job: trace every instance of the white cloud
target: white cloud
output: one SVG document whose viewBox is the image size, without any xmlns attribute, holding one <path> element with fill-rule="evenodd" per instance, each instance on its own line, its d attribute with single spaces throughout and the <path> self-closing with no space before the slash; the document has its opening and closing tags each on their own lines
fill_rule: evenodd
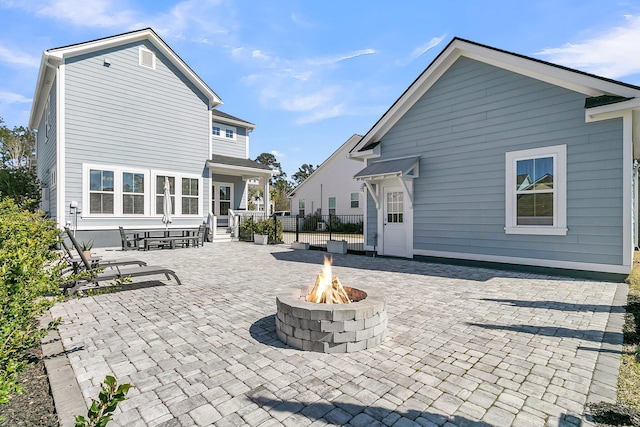
<svg viewBox="0 0 640 427">
<path fill-rule="evenodd" d="M 28 98 L 20 94 L 9 92 L 4 91 L 0 91 L 0 103 L 7 104 L 28 103 L 32 102 L 32 98 Z"/>
<path fill-rule="evenodd" d="M 13 66 L 39 67 L 39 59 L 26 53 L 20 51 L 12 50 L 0 44 L 0 62 L 9 64 Z"/>
<path fill-rule="evenodd" d="M 627 15 L 625 24 L 609 30 L 597 36 L 578 43 L 568 43 L 560 47 L 544 49 L 536 54 L 544 57 L 551 62 L 582 70 L 591 73 L 611 78 L 618 78 L 640 72 L 640 16 Z"/>
<path fill-rule="evenodd" d="M 439 45 L 446 36 L 446 34 L 439 37 L 435 37 L 431 39 L 422 45 L 416 48 L 411 54 L 411 60 L 418 58 L 431 49 Z"/>
<path fill-rule="evenodd" d="M 258 49 L 254 49 L 256 50 L 253 50 L 251 55 L 254 59 L 255 58 L 261 59 L 267 61 L 271 59 L 270 56 L 269 56 L 265 54 L 260 50 Z"/>
<path fill-rule="evenodd" d="M 271 152 L 270 153 L 277 157 L 283 158 L 281 157 L 286 157 L 286 155 L 282 152 L 276 151 L 278 150 L 271 150 Z"/>
</svg>

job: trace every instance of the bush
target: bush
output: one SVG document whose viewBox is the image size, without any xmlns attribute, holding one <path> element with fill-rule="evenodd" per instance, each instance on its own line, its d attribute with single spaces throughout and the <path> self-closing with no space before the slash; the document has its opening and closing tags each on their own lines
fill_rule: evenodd
<svg viewBox="0 0 640 427">
<path fill-rule="evenodd" d="M 239 228 L 241 236 L 249 237 L 255 234 L 269 235 L 274 243 L 278 243 L 283 241 L 283 234 L 284 228 L 281 220 L 277 220 L 277 225 L 274 230 L 274 222 L 273 218 L 258 220 L 253 219 L 253 217 L 247 217 L 241 221 Z"/>
<path fill-rule="evenodd" d="M 38 345 L 42 337 L 58 324 L 54 321 L 45 329 L 39 329 L 36 322 L 38 317 L 55 303 L 60 292 L 61 275 L 62 265 L 60 255 L 52 249 L 59 240 L 59 231 L 53 222 L 42 218 L 37 214 L 21 210 L 11 198 L 0 201 L 0 403 L 6 403 L 12 394 L 20 392 L 20 387 L 17 383 L 18 376 L 23 370 L 27 362 L 25 351 Z"/>
</svg>

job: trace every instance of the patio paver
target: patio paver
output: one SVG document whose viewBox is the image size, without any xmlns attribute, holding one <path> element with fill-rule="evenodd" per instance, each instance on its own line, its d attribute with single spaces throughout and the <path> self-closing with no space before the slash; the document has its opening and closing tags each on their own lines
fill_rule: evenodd
<svg viewBox="0 0 640 427">
<path fill-rule="evenodd" d="M 385 342 L 372 349 L 346 354 L 325 354 L 299 351 L 281 343 L 274 332 L 275 295 L 284 288 L 312 285 L 321 267 L 324 252 L 292 250 L 284 246 L 262 246 L 233 242 L 208 244 L 201 248 L 134 253 L 135 258 L 174 269 L 184 284 L 180 287 L 160 276 L 154 281 L 137 281 L 118 292 L 67 301 L 52 308 L 52 317 L 62 317 L 59 332 L 70 362 L 85 400 L 96 396 L 106 373 L 135 386 L 119 407 L 111 425 L 205 426 L 209 425 L 296 426 L 332 424 L 409 426 L 414 425 L 462 426 L 473 425 L 574 425 L 581 420 L 587 401 L 615 398 L 615 375 L 622 338 L 620 321 L 626 286 L 619 284 L 395 259 L 345 255 L 334 255 L 334 272 L 346 286 L 385 290 L 387 297 L 388 329 Z M 132 253 L 102 252 L 107 258 L 132 257 Z"/>
</svg>

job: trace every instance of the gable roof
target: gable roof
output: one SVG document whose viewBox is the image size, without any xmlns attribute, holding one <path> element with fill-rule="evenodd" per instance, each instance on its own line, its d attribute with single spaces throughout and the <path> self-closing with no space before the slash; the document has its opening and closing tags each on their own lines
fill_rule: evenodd
<svg viewBox="0 0 640 427">
<path fill-rule="evenodd" d="M 449 68 L 459 58 L 463 56 L 520 74 L 577 92 L 582 93 L 587 97 L 602 100 L 604 95 L 608 101 L 619 102 L 640 97 L 640 87 L 562 66 L 456 37 L 444 49 L 405 91 L 373 126 L 350 152 L 352 156 L 362 156 L 374 149 L 387 132 L 427 91 Z"/>
<path fill-rule="evenodd" d="M 212 109 L 212 114 L 214 121 L 217 117 L 221 121 L 225 123 L 237 125 L 250 129 L 254 129 L 258 126 L 248 121 L 243 120 L 231 115 L 216 109 Z"/>
<path fill-rule="evenodd" d="M 65 60 L 76 56 L 95 52 L 133 42 L 147 40 L 153 44 L 179 71 L 205 95 L 209 102 L 209 110 L 223 103 L 221 99 L 185 62 L 150 28 L 138 30 L 89 41 L 50 49 L 43 52 L 41 63 L 35 90 L 29 123 L 30 128 L 36 127 L 43 111 L 45 102 L 57 73 L 58 66 Z"/>
<path fill-rule="evenodd" d="M 354 147 L 361 139 L 363 135 L 354 134 L 324 161 L 303 181 L 290 192 L 286 197 L 293 197 L 295 193 L 314 177 L 318 172 L 323 169 L 337 157 L 339 153 L 343 152 L 345 148 Z M 349 157 L 345 156 L 344 158 L 346 159 Z M 355 160 L 360 160 L 358 159 L 352 159 Z"/>
</svg>

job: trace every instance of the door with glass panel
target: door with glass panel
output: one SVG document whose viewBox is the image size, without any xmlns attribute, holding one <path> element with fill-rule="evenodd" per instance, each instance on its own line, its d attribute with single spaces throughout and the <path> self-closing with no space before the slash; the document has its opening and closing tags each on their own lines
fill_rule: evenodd
<svg viewBox="0 0 640 427">
<path fill-rule="evenodd" d="M 213 182 L 211 192 L 212 196 L 211 205 L 211 210 L 217 218 L 217 226 L 224 226 L 228 225 L 229 217 L 229 209 L 232 209 L 233 205 L 233 184 L 229 183 L 223 183 Z"/>
<path fill-rule="evenodd" d="M 400 187 L 385 187 L 383 194 L 383 216 L 382 220 L 383 228 L 383 241 L 381 247 L 382 254 L 392 256 L 407 257 L 407 237 L 405 215 L 404 193 Z"/>
</svg>

